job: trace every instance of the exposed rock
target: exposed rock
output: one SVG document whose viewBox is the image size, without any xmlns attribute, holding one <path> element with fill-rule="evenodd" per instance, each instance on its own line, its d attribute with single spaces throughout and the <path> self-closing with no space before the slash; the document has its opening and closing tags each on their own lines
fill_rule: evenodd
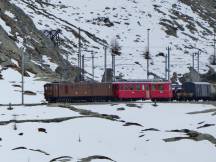
<svg viewBox="0 0 216 162">
<path fill-rule="evenodd" d="M 117 111 L 124 111 L 126 109 L 123 107 L 119 107 L 121 108 L 117 108 Z"/>
<path fill-rule="evenodd" d="M 142 132 L 147 131 L 161 131 L 155 128 L 149 128 L 147 129 L 141 130 Z"/>
<path fill-rule="evenodd" d="M 25 147 L 17 147 L 12 149 L 13 150 L 17 150 L 24 149 L 28 149 Z"/>
<path fill-rule="evenodd" d="M 204 128 L 212 126 L 215 126 L 215 124 L 204 124 L 204 125 L 197 127 L 197 129 Z"/>
<path fill-rule="evenodd" d="M 201 141 L 206 140 L 215 145 L 216 147 L 216 138 L 213 136 L 209 134 L 199 132 L 191 130 L 186 129 L 183 129 L 179 130 L 172 130 L 168 132 L 175 132 L 184 133 L 184 134 L 188 136 L 186 137 L 177 137 L 162 139 L 166 142 L 173 142 L 181 140 L 188 139 L 196 141 Z"/>
<path fill-rule="evenodd" d="M 16 67 L 18 72 L 22 71 L 20 70 L 21 64 L 21 56 L 22 50 L 21 52 L 20 46 L 25 46 L 26 50 L 24 54 L 25 56 L 25 63 L 26 71 L 28 71 L 38 75 L 39 77 L 46 76 L 46 79 L 51 80 L 54 78 L 60 78 L 58 71 L 53 71 L 48 67 L 42 64 L 43 58 L 43 54 L 50 58 L 50 61 L 54 63 L 63 68 L 65 61 L 62 56 L 59 48 L 55 46 L 53 42 L 49 39 L 40 31 L 36 28 L 33 22 L 21 9 L 16 6 L 12 4 L 7 0 L 0 0 L 0 17 L 6 24 L 11 29 L 10 33 L 5 31 L 1 25 L 0 28 L 0 41 L 1 39 L 0 48 L 0 63 L 3 67 L 12 65 L 11 59 L 17 60 L 19 65 L 20 66 Z M 10 17 L 4 13 L 8 11 L 15 15 L 15 18 Z M 68 65 L 70 68 L 71 66 L 69 63 Z"/>
<path fill-rule="evenodd" d="M 22 136 L 23 136 L 24 133 L 20 133 L 17 135 Z"/>
<path fill-rule="evenodd" d="M 93 155 L 95 156 L 91 156 L 84 158 L 81 159 L 77 162 L 89 162 L 93 160 L 98 160 L 99 159 L 103 160 L 107 160 L 115 162 L 115 161 L 108 157 L 99 155 Z"/>
<path fill-rule="evenodd" d="M 27 95 L 36 95 L 36 93 L 31 91 L 24 91 L 24 94 Z"/>
<path fill-rule="evenodd" d="M 38 132 L 42 132 L 47 133 L 46 129 L 44 128 L 38 128 Z"/>
<path fill-rule="evenodd" d="M 184 76 L 179 79 L 181 83 L 182 81 L 182 83 L 185 82 L 197 82 L 201 81 L 200 75 L 196 70 L 191 67 L 189 67 L 190 72 L 183 75 Z"/>
<path fill-rule="evenodd" d="M 143 127 L 141 124 L 137 123 L 129 122 L 125 122 L 127 123 L 123 124 L 123 126 L 138 126 Z"/>
<path fill-rule="evenodd" d="M 97 25 L 101 26 L 105 26 L 110 27 L 114 26 L 114 23 L 110 21 L 111 20 L 107 17 L 98 17 L 92 20 L 87 20 L 87 22 L 93 22 L 91 23 Z"/>
<path fill-rule="evenodd" d="M 67 161 L 71 161 L 72 157 L 68 156 L 62 156 L 55 158 L 49 161 L 51 162 L 55 162 L 62 161 L 62 162 L 65 161 L 66 162 Z"/>
<path fill-rule="evenodd" d="M 201 75 L 202 82 L 203 81 L 209 82 L 216 83 L 216 73 L 214 69 L 213 68 L 209 66 L 209 69 L 207 73 Z"/>
</svg>

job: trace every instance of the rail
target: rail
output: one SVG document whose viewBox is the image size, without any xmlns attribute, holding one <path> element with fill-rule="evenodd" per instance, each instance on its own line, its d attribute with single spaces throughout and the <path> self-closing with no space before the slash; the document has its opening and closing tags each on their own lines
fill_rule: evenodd
<svg viewBox="0 0 216 162">
<path fill-rule="evenodd" d="M 30 103 L 22 105 L 23 104 L 12 104 L 14 103 L 8 104 L 0 104 L 0 107 L 13 106 L 32 106 L 49 105 L 57 105 L 62 104 L 79 105 L 99 105 L 116 104 L 151 104 L 158 103 L 156 104 L 164 103 L 168 103 L 173 104 L 173 103 L 177 104 L 181 104 L 185 103 L 190 104 L 211 104 L 216 106 L 216 101 L 155 101 L 157 102 L 151 101 L 112 101 L 108 102 L 74 102 L 66 103 L 68 102 L 51 103 Z"/>
</svg>

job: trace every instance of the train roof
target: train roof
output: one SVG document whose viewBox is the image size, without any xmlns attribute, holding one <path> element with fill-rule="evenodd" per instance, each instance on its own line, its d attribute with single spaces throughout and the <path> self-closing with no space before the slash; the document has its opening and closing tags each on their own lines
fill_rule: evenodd
<svg viewBox="0 0 216 162">
<path fill-rule="evenodd" d="M 185 83 L 190 83 L 198 85 L 210 85 L 210 83 L 208 82 L 187 82 Z"/>
<path fill-rule="evenodd" d="M 170 82 L 168 80 L 160 79 L 126 79 L 124 80 L 118 80 L 114 82 Z"/>
<path fill-rule="evenodd" d="M 81 84 L 111 84 L 111 82 L 105 82 L 107 83 L 103 82 L 50 82 L 52 83 L 47 83 L 44 85 L 48 84 L 46 85 L 53 84 L 78 84 L 76 85 Z"/>
<path fill-rule="evenodd" d="M 170 81 L 164 80 L 121 80 L 119 81 L 120 80 L 113 82 L 56 82 L 46 83 L 49 84 L 113 84 L 111 83 L 116 84 L 127 84 L 125 83 L 132 84 L 147 83 L 156 83 L 154 84 L 161 83 L 171 83 Z"/>
<path fill-rule="evenodd" d="M 125 81 L 123 82 L 112 82 L 115 84 L 135 84 L 146 83 L 159 84 L 163 83 L 168 84 L 166 83 L 170 83 L 172 82 L 166 81 L 159 81 L 155 82 L 157 81 L 153 82 L 151 81 L 147 81 L 133 82 Z"/>
</svg>

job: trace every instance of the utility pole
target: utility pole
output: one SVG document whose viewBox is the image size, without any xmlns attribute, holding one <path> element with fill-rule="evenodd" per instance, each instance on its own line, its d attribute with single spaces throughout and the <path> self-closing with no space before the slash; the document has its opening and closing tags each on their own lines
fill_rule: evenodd
<svg viewBox="0 0 216 162">
<path fill-rule="evenodd" d="M 104 62 L 104 76 L 105 74 L 104 79 L 105 84 L 107 81 L 107 69 L 106 71 L 107 67 L 107 46 L 104 46 L 104 55 L 105 53 Z"/>
<path fill-rule="evenodd" d="M 115 54 L 113 54 L 113 78 L 115 82 Z"/>
<path fill-rule="evenodd" d="M 197 57 L 197 70 L 199 74 L 200 64 L 200 53 L 201 55 L 200 50 L 198 50 Z"/>
<path fill-rule="evenodd" d="M 216 56 L 215 43 L 215 30 L 214 32 L 214 41 L 213 39 L 214 43 L 213 41 L 214 45 L 214 50 L 213 63 L 211 64 L 216 65 Z"/>
<path fill-rule="evenodd" d="M 79 27 L 79 31 L 78 34 L 79 32 L 78 40 L 79 38 L 78 43 L 78 65 L 80 72 L 79 76 L 80 74 L 79 78 L 80 77 L 79 79 L 81 80 L 81 31 Z"/>
<path fill-rule="evenodd" d="M 167 54 L 165 54 L 165 80 L 167 80 L 167 67 L 168 59 Z"/>
<path fill-rule="evenodd" d="M 22 99 L 22 105 L 24 105 L 24 79 L 25 65 L 24 67 L 25 62 L 24 49 L 24 47 L 22 47 L 21 50 L 21 58 L 22 66 L 21 64 L 22 72 L 22 76 L 21 80 L 22 79 L 21 83 L 22 85 L 22 89 L 21 91 L 22 95 L 21 93 Z"/>
<path fill-rule="evenodd" d="M 116 55 L 120 55 L 121 54 L 120 49 L 120 47 L 116 39 L 116 37 L 111 43 L 111 49 L 112 63 L 113 76 L 112 80 L 113 79 L 114 82 L 116 80 L 115 73 L 115 59 Z"/>
<path fill-rule="evenodd" d="M 167 54 L 168 60 L 167 58 L 168 64 L 167 62 L 168 70 L 168 80 L 170 80 L 170 51 L 171 49 L 168 45 L 167 51 L 168 53 Z"/>
<path fill-rule="evenodd" d="M 112 77 L 112 81 L 115 81 L 115 55 L 112 51 L 111 57 L 112 55 L 112 72 L 113 70 L 112 74 L 113 73 Z"/>
<path fill-rule="evenodd" d="M 92 52 L 92 79 L 94 82 L 94 54 Z"/>
<path fill-rule="evenodd" d="M 64 65 L 64 69 L 63 80 L 66 81 L 67 81 L 68 65 L 67 64 L 68 61 L 69 63 L 69 54 L 67 54 L 66 57 L 67 62 L 65 62 Z"/>
<path fill-rule="evenodd" d="M 147 79 L 149 79 L 149 64 L 150 54 L 149 47 L 150 49 L 149 44 L 149 33 L 150 29 L 147 29 L 147 52 L 146 56 L 147 62 Z"/>
<path fill-rule="evenodd" d="M 84 61 L 85 63 L 84 59 L 84 55 L 82 55 L 82 81 L 84 81 L 84 71 L 85 73 L 84 68 L 85 68 Z"/>
<path fill-rule="evenodd" d="M 193 53 L 192 56 L 192 68 L 195 69 L 195 57 L 196 53 Z"/>
</svg>

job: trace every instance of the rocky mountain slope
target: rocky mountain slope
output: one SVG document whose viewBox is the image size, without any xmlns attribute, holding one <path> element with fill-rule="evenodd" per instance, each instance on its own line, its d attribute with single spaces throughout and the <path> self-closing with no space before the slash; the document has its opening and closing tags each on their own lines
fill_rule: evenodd
<svg viewBox="0 0 216 162">
<path fill-rule="evenodd" d="M 81 28 L 81 53 L 85 55 L 85 67 L 89 77 L 91 77 L 91 61 L 92 54 L 95 56 L 95 69 L 96 79 L 100 80 L 103 73 L 104 45 L 110 45 L 111 39 L 116 39 L 119 43 L 121 47 L 121 56 L 116 57 L 116 74 L 121 75 L 126 78 L 146 78 L 146 61 L 143 56 L 147 46 L 147 29 L 150 29 L 150 44 L 151 64 L 150 71 L 162 77 L 164 76 L 164 54 L 167 53 L 166 47 L 171 46 L 171 72 L 185 73 L 192 62 L 191 54 L 200 51 L 200 71 L 203 73 L 208 70 L 209 58 L 213 53 L 213 33 L 215 26 L 215 1 L 211 0 L 206 2 L 199 0 L 171 0 L 167 1 L 163 0 L 124 0 L 120 1 L 114 0 L 107 1 L 103 0 L 88 0 L 83 1 L 73 0 L 2 0 L 0 4 L 1 9 L 0 13 L 1 21 L 0 33 L 1 43 L 0 47 L 1 53 L 0 59 L 2 66 L 9 65 L 15 60 L 19 63 L 18 70 L 20 66 L 20 46 L 25 46 L 28 61 L 26 65 L 28 70 L 33 73 L 44 76 L 52 74 L 52 78 L 61 78 L 58 74 L 67 69 L 71 79 L 74 79 L 77 73 L 78 33 L 78 29 Z M 61 30 L 59 47 L 55 46 L 52 41 L 43 34 L 43 30 L 57 30 Z M 111 66 L 110 50 L 108 50 L 108 66 Z"/>
</svg>

